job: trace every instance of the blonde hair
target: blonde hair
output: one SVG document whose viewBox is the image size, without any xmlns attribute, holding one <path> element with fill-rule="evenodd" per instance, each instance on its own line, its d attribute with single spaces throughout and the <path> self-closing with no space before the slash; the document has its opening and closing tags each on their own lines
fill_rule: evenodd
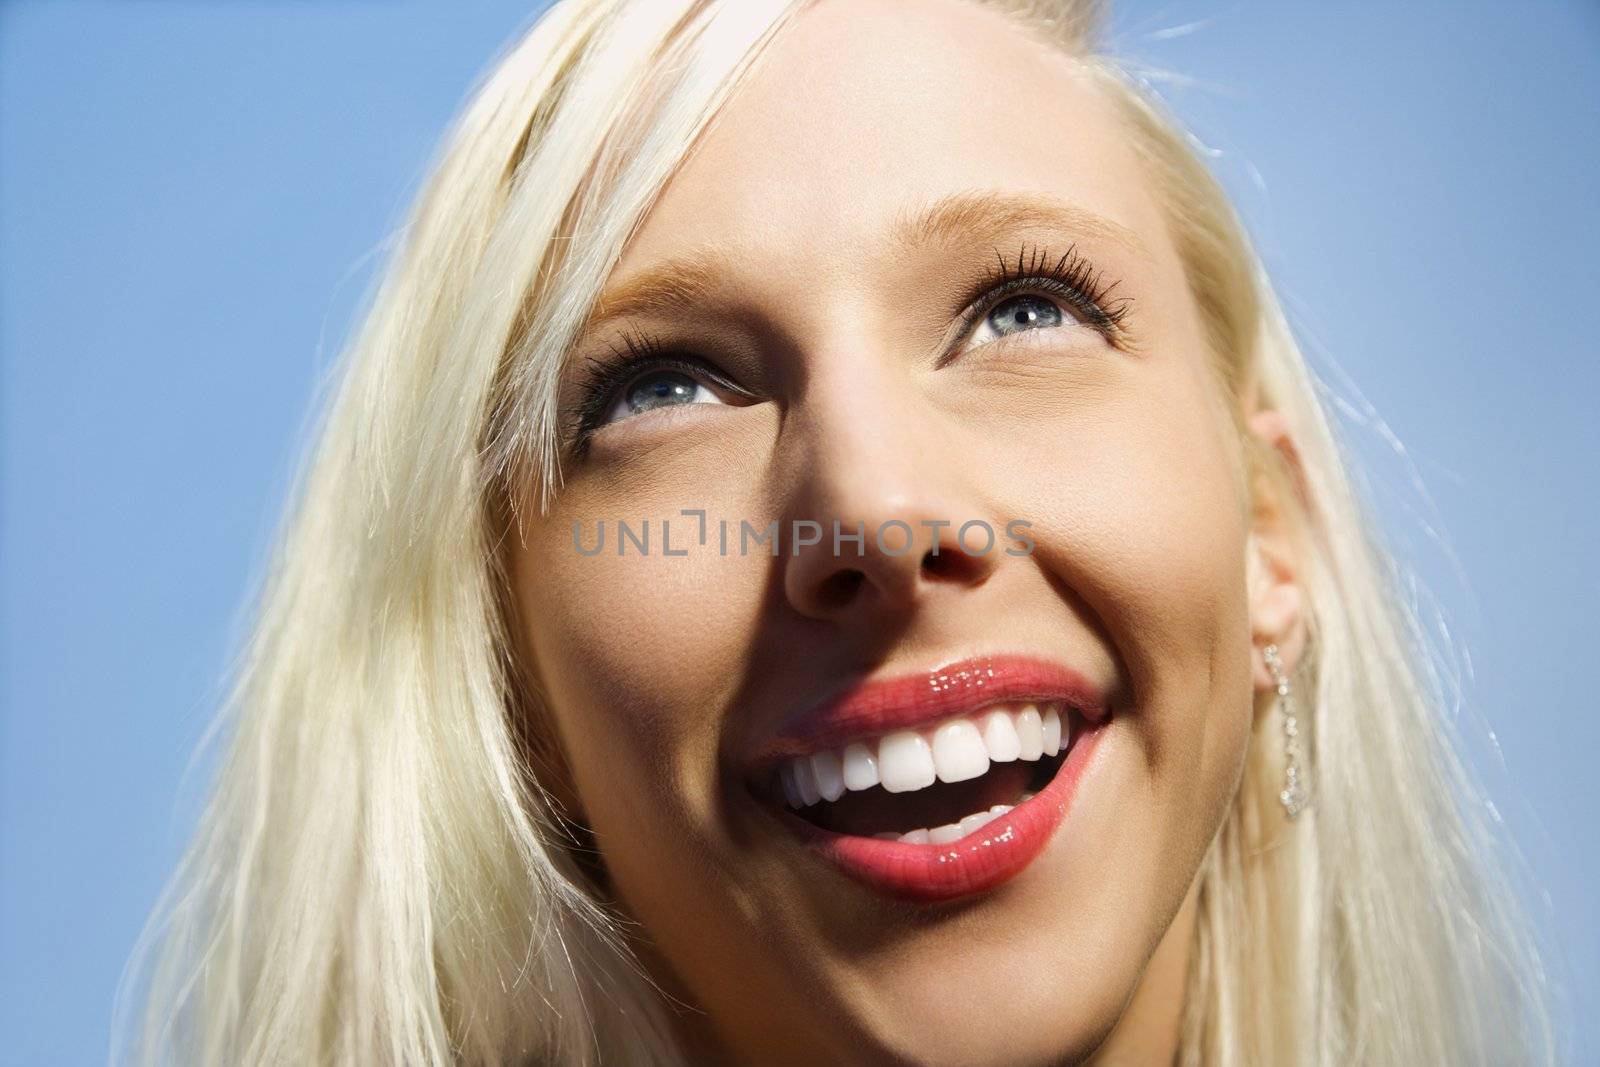
<svg viewBox="0 0 1600 1067">
<path fill-rule="evenodd" d="M 684 1062 L 668 1003 L 636 963 L 626 923 L 598 900 L 539 778 L 538 701 L 515 656 L 502 544 L 527 486 L 554 490 L 555 377 L 613 264 L 661 187 L 796 5 L 792 0 L 560 0 L 499 60 L 457 121 L 348 350 L 268 570 L 252 635 L 221 718 L 222 763 L 197 833 L 137 948 L 119 1000 L 117 1058 L 144 1064 L 667 1064 Z M 1254 477 L 1287 507 L 1296 534 L 1313 638 L 1297 679 L 1315 805 L 1292 824 L 1274 807 L 1283 772 L 1271 696 L 1263 700 L 1240 793 L 1202 866 L 1181 1064 L 1550 1063 L 1554 1054 L 1531 937 L 1495 866 L 1494 836 L 1454 750 L 1417 626 L 1363 515 L 1313 380 L 1226 196 L 1155 97 L 1094 47 L 1098 5 L 1070 0 L 969 0 L 999 11 L 1082 62 L 1120 107 L 1166 207 L 1211 344 L 1219 381 L 1238 403 L 1279 410 L 1288 422 L 1303 469 L 1294 477 L 1275 454 L 1254 453 Z"/>
</svg>

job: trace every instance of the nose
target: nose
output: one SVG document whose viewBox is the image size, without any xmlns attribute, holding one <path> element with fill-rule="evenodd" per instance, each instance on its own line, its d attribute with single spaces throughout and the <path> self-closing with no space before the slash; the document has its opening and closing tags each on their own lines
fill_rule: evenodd
<svg viewBox="0 0 1600 1067">
<path fill-rule="evenodd" d="M 911 612 L 938 597 L 983 584 L 994 571 L 1005 550 L 1004 525 L 986 513 L 975 489 L 976 474 L 962 461 L 962 452 L 943 437 L 937 415 L 906 388 L 877 381 L 814 389 L 786 421 L 784 434 L 791 475 L 785 532 L 794 534 L 785 549 L 783 593 L 794 610 L 812 619 L 871 624 Z"/>
</svg>

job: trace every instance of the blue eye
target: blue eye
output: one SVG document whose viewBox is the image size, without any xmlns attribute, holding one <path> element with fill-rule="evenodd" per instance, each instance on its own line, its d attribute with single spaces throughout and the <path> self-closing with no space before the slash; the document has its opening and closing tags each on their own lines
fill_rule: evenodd
<svg viewBox="0 0 1600 1067">
<path fill-rule="evenodd" d="M 656 368 L 640 373 L 620 390 L 617 402 L 599 418 L 598 424 L 605 424 L 660 408 L 702 403 L 723 403 L 722 399 L 712 390 L 692 376 L 679 370 L 664 368 Z"/>
<path fill-rule="evenodd" d="M 1131 298 L 1112 295 L 1120 283 L 1108 281 L 1073 244 L 1061 256 L 1053 256 L 1041 247 L 1025 245 L 1010 259 L 996 250 L 996 266 L 968 292 L 966 309 L 961 316 L 963 343 L 960 350 L 977 348 L 1014 334 L 1067 328 L 1088 327 L 1119 348 Z"/>
<path fill-rule="evenodd" d="M 1055 328 L 1061 326 L 1065 320 L 1062 310 L 1056 303 L 1041 295 L 1029 293 L 1007 298 L 997 303 L 981 321 L 973 334 L 973 344 L 983 344 L 1011 334 L 1030 330 Z"/>
<path fill-rule="evenodd" d="M 628 389 L 626 399 L 627 405 L 632 414 L 659 407 L 692 402 L 699 385 L 687 376 L 671 370 L 642 376 Z"/>
<path fill-rule="evenodd" d="M 1062 316 L 1060 309 L 1045 297 L 1028 294 L 1003 301 L 988 315 L 986 321 L 992 324 L 1001 334 L 1029 329 L 1054 327 L 1061 324 Z"/>
</svg>

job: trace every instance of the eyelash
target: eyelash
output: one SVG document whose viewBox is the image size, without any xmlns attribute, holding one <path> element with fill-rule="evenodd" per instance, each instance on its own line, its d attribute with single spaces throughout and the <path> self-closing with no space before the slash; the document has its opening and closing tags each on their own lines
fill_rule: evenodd
<svg viewBox="0 0 1600 1067">
<path fill-rule="evenodd" d="M 972 287 L 964 304 L 959 337 L 966 338 L 993 309 L 1009 297 L 1030 292 L 1043 292 L 1061 300 L 1087 324 L 1117 344 L 1132 298 L 1110 298 L 1119 282 L 1109 281 L 1072 245 L 1058 258 L 1041 247 L 1022 246 L 1013 262 L 996 250 L 996 264 Z M 703 379 L 738 396 L 750 396 L 718 368 L 704 359 L 672 353 L 651 336 L 623 332 L 621 351 L 612 345 L 613 359 L 591 359 L 574 413 L 575 447 L 581 455 L 623 386 L 646 370 L 673 370 Z"/>
<path fill-rule="evenodd" d="M 613 359 L 590 359 L 574 414 L 576 448 L 580 453 L 585 450 L 589 440 L 600 425 L 599 421 L 614 404 L 621 388 L 647 370 L 675 370 L 695 378 L 701 378 L 739 396 L 750 396 L 748 392 L 738 387 L 717 367 L 705 360 L 672 353 L 652 337 L 625 332 L 621 335 L 622 349 L 612 346 Z"/>
<path fill-rule="evenodd" d="M 1111 295 L 1120 282 L 1110 281 L 1072 244 L 1058 259 L 1041 246 L 1022 246 L 1013 262 L 996 250 L 996 264 L 970 291 L 961 323 L 961 336 L 965 337 L 1000 303 L 1009 297 L 1023 293 L 1040 291 L 1059 298 L 1087 324 L 1115 343 L 1119 340 L 1132 298 L 1123 297 L 1113 300 Z"/>
</svg>

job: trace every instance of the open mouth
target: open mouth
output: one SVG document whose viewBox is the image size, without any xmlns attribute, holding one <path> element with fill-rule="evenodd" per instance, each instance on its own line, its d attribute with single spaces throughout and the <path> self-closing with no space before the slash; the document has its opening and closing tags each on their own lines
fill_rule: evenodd
<svg viewBox="0 0 1600 1067">
<path fill-rule="evenodd" d="M 995 890 L 1038 860 L 1064 820 L 1113 721 L 1104 686 L 1054 660 L 1024 654 L 992 653 L 910 673 L 853 683 L 830 699 L 792 715 L 751 759 L 746 787 L 805 850 L 872 891 L 908 900 L 935 903 Z"/>
<path fill-rule="evenodd" d="M 764 791 L 810 825 L 831 833 L 918 845 L 948 845 L 976 833 L 1044 790 L 1058 772 L 1086 723 L 1063 701 L 1018 701 L 992 704 L 968 715 L 949 718 L 923 729 L 901 729 L 784 761 L 770 772 Z"/>
</svg>

